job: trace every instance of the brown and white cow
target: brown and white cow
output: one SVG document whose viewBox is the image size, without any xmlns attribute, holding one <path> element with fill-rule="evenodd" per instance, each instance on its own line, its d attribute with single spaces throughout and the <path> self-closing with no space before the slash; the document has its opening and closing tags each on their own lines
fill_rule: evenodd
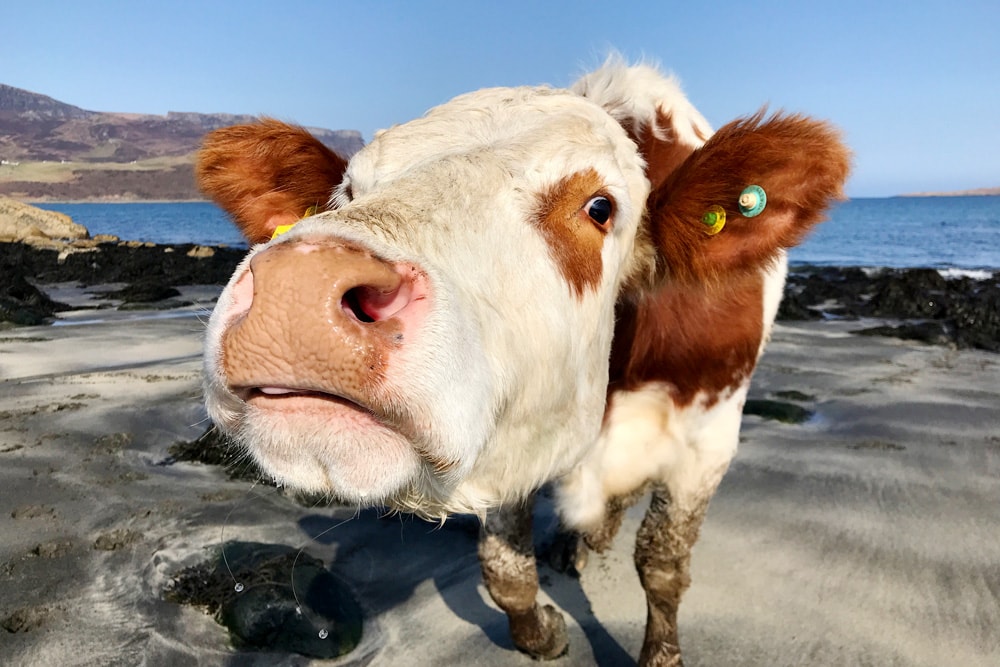
<svg viewBox="0 0 1000 667">
<path fill-rule="evenodd" d="M 508 616 L 515 644 L 535 657 L 554 658 L 567 649 L 561 614 L 536 602 L 538 576 L 530 538 L 532 493 L 547 482 L 555 482 L 561 517 L 598 549 L 609 543 L 628 504 L 651 487 L 652 503 L 639 531 L 635 555 L 649 610 L 642 665 L 681 664 L 675 615 L 688 579 L 689 556 L 709 501 L 736 451 L 740 417 L 750 377 L 775 317 L 785 275 L 785 249 L 799 242 L 839 194 L 848 170 L 848 153 L 830 126 L 801 116 L 761 113 L 726 125 L 714 133 L 673 82 L 650 67 L 611 62 L 565 91 L 542 87 L 486 89 L 460 96 L 413 121 L 385 130 L 347 163 L 302 130 L 272 120 L 220 130 L 208 136 L 197 167 L 200 185 L 238 224 L 253 247 L 221 296 L 210 323 L 204 358 L 208 413 L 277 481 L 355 504 L 379 504 L 436 518 L 459 512 L 486 515 L 479 553 L 488 590 Z M 314 205 L 321 211 L 277 235 Z"/>
</svg>

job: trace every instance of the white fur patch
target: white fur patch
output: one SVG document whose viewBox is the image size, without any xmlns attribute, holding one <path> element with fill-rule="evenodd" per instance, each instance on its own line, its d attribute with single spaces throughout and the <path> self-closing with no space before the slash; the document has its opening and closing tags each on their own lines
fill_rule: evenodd
<svg viewBox="0 0 1000 667">
<path fill-rule="evenodd" d="M 594 448 L 583 462 L 560 482 L 557 488 L 558 509 L 567 526 L 586 531 L 596 529 L 603 520 L 607 501 L 614 497 L 626 495 L 640 488 L 649 481 L 664 483 L 674 503 L 683 507 L 694 503 L 715 487 L 736 452 L 742 407 L 748 385 L 744 384 L 710 407 L 706 407 L 707 396 L 701 395 L 687 408 L 677 409 L 666 385 L 650 384 L 634 391 L 621 391 L 614 394 L 605 425 Z"/>
<path fill-rule="evenodd" d="M 653 121 L 662 113 L 672 118 L 678 141 L 692 147 L 700 147 L 712 133 L 711 125 L 690 102 L 682 91 L 679 81 L 674 76 L 666 77 L 655 67 L 643 64 L 629 65 L 619 57 L 611 56 L 602 67 L 581 77 L 571 88 L 574 92 L 592 100 L 604 108 L 618 121 L 637 128 L 651 126 L 658 139 L 667 139 Z"/>
</svg>

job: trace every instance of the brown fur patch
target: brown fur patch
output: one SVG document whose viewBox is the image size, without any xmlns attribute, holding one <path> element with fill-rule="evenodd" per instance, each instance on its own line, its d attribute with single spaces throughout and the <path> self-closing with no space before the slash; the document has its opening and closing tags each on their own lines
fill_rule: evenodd
<svg viewBox="0 0 1000 667">
<path fill-rule="evenodd" d="M 538 195 L 536 224 L 549 247 L 550 253 L 564 276 L 577 296 L 581 296 L 586 288 L 595 288 L 600 284 L 603 268 L 601 254 L 606 230 L 597 226 L 583 209 L 590 198 L 600 193 L 604 182 L 596 171 L 589 169 L 565 177 Z"/>
<path fill-rule="evenodd" d="M 670 283 L 635 300 L 622 299 L 617 306 L 617 321 L 611 356 L 609 392 L 619 389 L 633 390 L 649 382 L 667 383 L 678 407 L 690 405 L 699 392 L 708 392 L 711 404 L 727 389 L 737 386 L 753 372 L 763 333 L 763 277 L 759 274 L 735 274 L 723 289 Z"/>
<path fill-rule="evenodd" d="M 823 219 L 831 200 L 842 197 L 842 188 L 849 169 L 849 155 L 832 126 L 796 115 L 776 115 L 766 119 L 762 113 L 725 125 L 701 148 L 696 150 L 651 194 L 648 204 L 653 241 L 662 255 L 663 267 L 672 280 L 687 283 L 729 283 L 731 274 L 755 272 L 774 258 L 779 249 L 799 244 L 815 223 Z M 739 214 L 738 199 L 743 189 L 752 184 L 761 186 L 767 194 L 767 206 L 761 214 L 750 219 Z M 715 237 L 704 234 L 701 218 L 712 204 L 726 209 L 727 226 Z"/>
<path fill-rule="evenodd" d="M 680 142 L 675 128 L 674 120 L 671 114 L 658 109 L 654 125 L 644 125 L 636 131 L 630 130 L 629 132 L 647 163 L 646 174 L 652 190 L 658 188 L 669 175 L 673 173 L 696 148 Z"/>
<path fill-rule="evenodd" d="M 347 163 L 304 129 L 271 119 L 263 119 L 258 123 L 222 128 L 207 135 L 198 157 L 196 176 L 200 189 L 230 215 L 250 242 L 257 243 L 269 240 L 276 226 L 300 219 L 309 207 L 316 206 L 318 211 L 327 210 L 332 191 L 340 182 Z"/>
</svg>

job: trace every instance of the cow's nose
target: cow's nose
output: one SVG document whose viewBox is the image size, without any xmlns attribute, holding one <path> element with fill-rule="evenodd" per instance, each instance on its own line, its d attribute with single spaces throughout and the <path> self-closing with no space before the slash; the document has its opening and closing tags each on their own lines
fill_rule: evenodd
<svg viewBox="0 0 1000 667">
<path fill-rule="evenodd" d="M 414 299 L 414 281 L 408 277 L 407 270 L 382 260 L 357 247 L 346 244 L 326 243 L 283 243 L 256 254 L 234 288 L 230 322 L 223 339 L 223 364 L 230 386 L 237 389 L 286 388 L 334 393 L 352 399 L 383 370 L 388 353 L 402 341 L 403 312 Z"/>
</svg>

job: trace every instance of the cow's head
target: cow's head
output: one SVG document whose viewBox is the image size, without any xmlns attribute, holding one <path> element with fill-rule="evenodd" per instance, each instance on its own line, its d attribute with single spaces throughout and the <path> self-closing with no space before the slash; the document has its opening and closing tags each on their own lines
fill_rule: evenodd
<svg viewBox="0 0 1000 667">
<path fill-rule="evenodd" d="M 432 110 L 424 117 L 382 132 L 347 164 L 305 132 L 274 121 L 219 130 L 208 137 L 197 168 L 200 184 L 235 220 L 254 247 L 221 296 L 210 323 L 205 357 L 207 406 L 214 422 L 241 442 L 276 480 L 357 503 L 383 503 L 429 515 L 482 509 L 521 495 L 571 467 L 589 448 L 600 428 L 608 380 L 608 362 L 617 300 L 670 281 L 725 286 L 727 275 L 760 270 L 784 248 L 798 242 L 842 188 L 848 156 L 831 127 L 798 116 L 757 116 L 726 125 L 715 134 L 674 84 L 649 68 L 611 64 L 582 79 L 571 91 L 542 88 L 489 89 L 467 94 Z M 739 199 L 749 185 L 766 192 L 766 206 L 758 213 Z M 313 206 L 321 212 L 287 227 Z"/>
</svg>

